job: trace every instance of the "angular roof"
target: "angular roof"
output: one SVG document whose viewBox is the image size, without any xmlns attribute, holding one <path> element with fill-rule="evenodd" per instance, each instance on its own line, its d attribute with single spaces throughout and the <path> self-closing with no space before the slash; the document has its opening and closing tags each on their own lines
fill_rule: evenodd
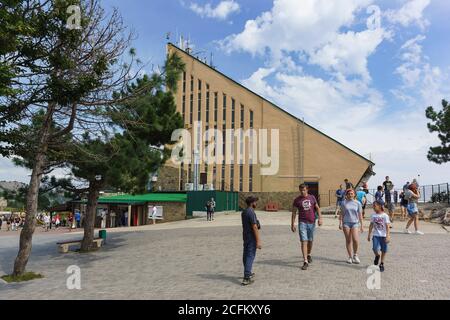
<svg viewBox="0 0 450 320">
<path fill-rule="evenodd" d="M 169 42 L 168 45 L 187 55 L 203 65 L 216 72 L 227 79 L 249 92 L 253 94 L 274 106 L 276 108 L 285 113 L 291 117 L 302 123 L 321 134 L 340 145 L 354 154 L 361 158 L 365 160 L 371 165 L 375 165 L 375 163 L 353 150 L 331 137 L 312 126 L 290 113 L 275 104 L 267 99 L 251 90 L 228 76 L 207 64 L 195 57 L 173 44 L 173 43 Z"/>
</svg>

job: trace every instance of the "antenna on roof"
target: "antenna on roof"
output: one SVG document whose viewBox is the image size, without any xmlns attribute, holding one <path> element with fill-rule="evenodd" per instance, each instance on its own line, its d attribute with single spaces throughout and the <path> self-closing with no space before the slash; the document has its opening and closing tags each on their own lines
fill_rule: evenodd
<svg viewBox="0 0 450 320">
<path fill-rule="evenodd" d="M 166 40 L 169 41 L 170 41 L 171 36 L 171 32 L 167 32 L 166 35 Z"/>
</svg>

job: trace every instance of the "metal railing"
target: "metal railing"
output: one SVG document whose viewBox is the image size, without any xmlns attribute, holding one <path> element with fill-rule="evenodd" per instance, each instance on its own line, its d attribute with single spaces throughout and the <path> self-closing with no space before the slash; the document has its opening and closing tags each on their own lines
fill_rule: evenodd
<svg viewBox="0 0 450 320">
<path fill-rule="evenodd" d="M 450 183 L 442 183 L 431 185 L 419 186 L 420 196 L 419 203 L 446 203 L 450 204 Z M 337 198 L 335 194 L 336 190 L 329 190 L 328 194 L 322 193 L 320 195 L 320 203 L 322 207 L 328 206 L 332 206 L 336 205 Z M 404 190 L 396 188 L 391 191 L 391 198 L 394 203 L 400 203 L 400 193 Z M 366 196 L 368 203 L 373 203 L 375 194 L 377 190 L 375 189 L 369 189 L 369 192 Z M 395 190 L 397 193 L 397 197 L 395 197 Z"/>
</svg>

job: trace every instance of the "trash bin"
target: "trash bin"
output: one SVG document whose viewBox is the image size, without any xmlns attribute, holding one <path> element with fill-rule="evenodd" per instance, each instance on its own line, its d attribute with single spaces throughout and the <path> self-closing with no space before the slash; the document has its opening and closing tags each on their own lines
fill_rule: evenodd
<svg viewBox="0 0 450 320">
<path fill-rule="evenodd" d="M 102 238 L 103 240 L 104 245 L 106 242 L 106 230 L 99 230 L 99 238 Z"/>
</svg>

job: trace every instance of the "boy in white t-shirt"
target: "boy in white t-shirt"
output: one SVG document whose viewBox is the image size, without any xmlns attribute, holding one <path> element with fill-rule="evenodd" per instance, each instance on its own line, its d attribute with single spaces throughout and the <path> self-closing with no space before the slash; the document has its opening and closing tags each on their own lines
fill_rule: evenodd
<svg viewBox="0 0 450 320">
<path fill-rule="evenodd" d="M 381 256 L 381 262 L 379 266 L 380 272 L 384 272 L 384 262 L 390 240 L 390 222 L 389 215 L 384 212 L 383 205 L 382 201 L 375 201 L 373 205 L 375 213 L 371 217 L 371 221 L 369 229 L 368 237 L 368 241 L 370 242 L 372 233 L 373 231 L 373 236 L 372 240 L 373 244 L 373 251 L 375 255 L 374 265 L 378 265 Z"/>
</svg>

